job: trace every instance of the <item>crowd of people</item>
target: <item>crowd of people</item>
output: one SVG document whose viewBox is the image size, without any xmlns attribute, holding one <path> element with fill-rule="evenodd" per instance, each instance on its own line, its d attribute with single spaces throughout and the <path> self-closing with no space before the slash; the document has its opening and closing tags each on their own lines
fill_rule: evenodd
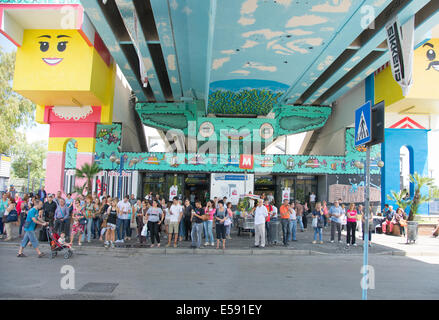
<svg viewBox="0 0 439 320">
<path fill-rule="evenodd" d="M 38 250 L 38 243 L 35 230 L 38 225 L 42 226 L 39 236 L 41 241 L 45 240 L 44 228 L 51 227 L 70 248 L 76 240 L 78 246 L 93 239 L 101 241 L 106 248 L 114 248 L 116 244 L 136 239 L 141 245 L 150 242 L 149 247 L 161 247 L 161 239 L 165 240 L 166 247 L 178 247 L 182 241 L 191 241 L 191 248 L 199 248 L 208 246 L 225 249 L 227 239 L 231 240 L 231 229 L 240 213 L 225 197 L 221 199 L 215 198 L 204 203 L 192 197 L 183 201 L 175 197 L 171 202 L 158 195 L 149 194 L 143 199 L 138 199 L 133 195 L 119 199 L 103 194 L 98 196 L 95 192 L 87 196 L 81 195 L 73 198 L 71 194 L 62 195 L 61 190 L 55 194 L 47 194 L 43 188 L 35 195 L 26 193 L 22 198 L 15 192 L 4 192 L 0 201 L 0 237 L 9 242 L 12 238 L 12 224 L 18 225 L 19 236 L 23 238 L 18 257 L 24 256 L 23 250 L 30 241 L 40 257 L 45 255 Z M 254 219 L 255 248 L 274 244 L 274 236 L 270 225 L 278 221 L 282 231 L 282 242 L 287 247 L 290 241 L 297 241 L 296 236 L 298 228 L 302 233 L 308 228 L 308 219 L 314 231 L 313 243 L 323 243 L 322 230 L 330 227 L 330 242 L 334 244 L 336 233 L 338 242 L 341 243 L 341 231 L 346 229 L 346 246 L 356 246 L 356 232 L 363 231 L 364 241 L 365 218 L 363 205 L 350 204 L 347 208 L 340 200 L 335 202 L 328 208 L 326 201 L 318 202 L 313 198 L 303 204 L 298 201 L 285 200 L 279 208 L 275 205 L 274 198 L 263 194 L 252 207 L 249 213 Z M 401 209 L 394 211 L 391 206 L 385 205 L 383 212 L 384 219 L 382 225 L 383 232 L 392 229 L 397 223 L 404 234 L 405 212 Z M 373 226 L 373 213 L 369 220 L 369 246 L 371 245 Z"/>
</svg>

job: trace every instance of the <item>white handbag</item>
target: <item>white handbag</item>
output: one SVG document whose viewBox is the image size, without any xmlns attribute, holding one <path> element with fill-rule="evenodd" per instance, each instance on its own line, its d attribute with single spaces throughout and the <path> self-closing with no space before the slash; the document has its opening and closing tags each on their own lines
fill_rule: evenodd
<svg viewBox="0 0 439 320">
<path fill-rule="evenodd" d="M 316 228 L 317 226 L 318 221 L 318 217 L 314 217 L 312 221 L 312 227 Z"/>
<path fill-rule="evenodd" d="M 147 235 L 148 227 L 147 229 L 147 224 L 145 224 L 142 229 L 141 233 L 141 237 L 142 236 L 146 237 Z"/>
</svg>

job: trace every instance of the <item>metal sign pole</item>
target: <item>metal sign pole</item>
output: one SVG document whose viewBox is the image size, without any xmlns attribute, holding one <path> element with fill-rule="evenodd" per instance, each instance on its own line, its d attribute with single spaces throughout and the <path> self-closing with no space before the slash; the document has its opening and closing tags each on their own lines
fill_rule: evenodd
<svg viewBox="0 0 439 320">
<path fill-rule="evenodd" d="M 120 201 L 121 199 L 122 193 L 121 195 L 122 187 L 122 183 L 123 179 L 122 178 L 122 174 L 124 163 L 124 159 L 123 154 L 120 158 L 119 176 L 118 179 L 118 197 Z"/>
<path fill-rule="evenodd" d="M 244 185 L 244 198 L 246 194 L 247 179 L 247 170 L 245 170 L 245 174 Z"/>
<path fill-rule="evenodd" d="M 370 212 L 369 208 L 370 188 L 370 148 L 368 145 L 366 148 L 366 153 L 365 176 L 365 214 L 364 233 L 363 250 L 364 248 L 363 257 L 363 267 L 362 300 L 367 300 L 367 284 L 366 282 L 368 270 L 368 258 L 369 236 L 369 222 Z"/>
</svg>

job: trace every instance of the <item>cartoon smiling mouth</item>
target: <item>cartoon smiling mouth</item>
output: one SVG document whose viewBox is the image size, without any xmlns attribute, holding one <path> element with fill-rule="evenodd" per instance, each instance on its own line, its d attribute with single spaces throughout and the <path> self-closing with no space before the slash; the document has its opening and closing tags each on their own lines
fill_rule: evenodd
<svg viewBox="0 0 439 320">
<path fill-rule="evenodd" d="M 430 70 L 430 68 L 432 68 L 437 71 L 439 71 L 439 61 L 432 61 L 429 65 L 427 69 L 425 70 Z"/>
<path fill-rule="evenodd" d="M 47 64 L 53 66 L 58 64 L 64 59 L 62 58 L 42 58 L 43 61 Z"/>
</svg>

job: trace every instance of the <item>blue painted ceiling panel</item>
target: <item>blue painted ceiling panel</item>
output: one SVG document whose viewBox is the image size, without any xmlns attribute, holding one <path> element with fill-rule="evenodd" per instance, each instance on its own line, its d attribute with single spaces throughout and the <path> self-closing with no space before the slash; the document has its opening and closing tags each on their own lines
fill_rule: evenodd
<svg viewBox="0 0 439 320">
<path fill-rule="evenodd" d="M 376 49 L 385 40 L 384 29 L 378 32 L 364 43 L 352 44 L 364 30 L 364 22 L 371 13 L 376 17 L 393 2 L 388 0 L 176 0 L 150 0 L 160 44 L 172 94 L 175 100 L 184 97 L 208 98 L 207 111 L 212 113 L 267 114 L 275 104 L 285 101 L 292 104 L 300 97 L 304 98 L 303 104 L 329 104 L 353 87 L 385 62 L 388 55 L 383 48 Z M 141 100 L 145 98 L 132 70 L 124 69 L 129 66 L 111 30 L 111 23 L 107 22 L 95 1 L 83 0 L 83 4 L 90 18 Z M 134 34 L 133 20 L 134 4 L 127 0 L 116 0 L 129 33 Z M 402 23 L 422 8 L 429 0 L 412 0 L 402 9 L 398 16 Z M 157 100 L 162 99 L 163 93 L 153 67 L 151 68 L 151 87 Z M 143 58 L 149 59 L 151 53 L 141 32 L 140 43 Z M 344 62 L 336 61 L 348 48 L 357 51 Z M 353 77 L 341 88 L 333 87 L 348 74 Z M 307 91 L 332 64 L 333 71 Z M 366 63 L 364 59 L 380 51 L 386 54 Z"/>
<path fill-rule="evenodd" d="M 174 99 L 178 99 L 182 97 L 182 92 L 181 79 L 179 71 L 179 65 L 175 49 L 174 32 L 172 22 L 170 18 L 170 7 L 168 1 L 162 0 L 151 0 L 151 4 L 158 33 L 165 62 Z"/>
<path fill-rule="evenodd" d="M 135 46 L 138 46 L 141 56 L 140 58 L 142 61 L 148 76 L 148 85 L 150 85 L 156 100 L 161 102 L 165 100 L 153 63 L 146 40 L 142 31 L 135 9 L 133 2 L 130 0 L 115 0 L 125 25 L 130 35 L 131 39 Z"/>
</svg>

